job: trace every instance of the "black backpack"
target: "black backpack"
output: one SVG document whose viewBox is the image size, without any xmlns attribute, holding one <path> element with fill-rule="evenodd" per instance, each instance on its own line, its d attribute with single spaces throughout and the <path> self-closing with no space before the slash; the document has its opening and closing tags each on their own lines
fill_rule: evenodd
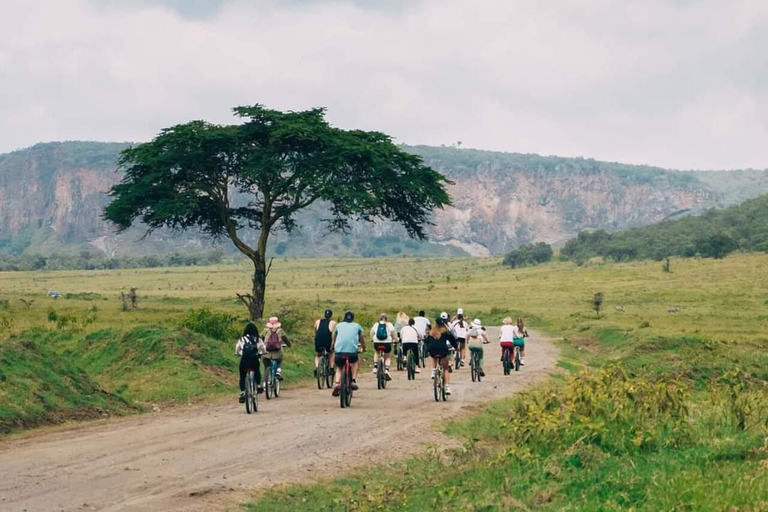
<svg viewBox="0 0 768 512">
<path fill-rule="evenodd" d="M 245 336 L 245 342 L 242 349 L 242 358 L 247 359 L 255 359 L 259 357 L 258 350 L 257 341 L 253 340 L 250 336 Z"/>
</svg>

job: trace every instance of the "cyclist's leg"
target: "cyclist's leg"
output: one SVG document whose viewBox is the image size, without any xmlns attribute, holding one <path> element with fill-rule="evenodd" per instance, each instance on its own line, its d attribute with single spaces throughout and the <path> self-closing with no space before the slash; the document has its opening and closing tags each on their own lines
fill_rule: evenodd
<svg viewBox="0 0 768 512">
<path fill-rule="evenodd" d="M 389 372 L 391 360 L 392 355 L 394 346 L 393 344 L 388 344 L 388 348 L 384 351 L 384 361 L 385 369 L 388 373 Z"/>
<path fill-rule="evenodd" d="M 452 363 L 448 357 L 444 357 L 441 361 L 443 365 L 444 374 L 444 378 L 446 385 L 450 384 L 451 378 L 451 371 L 449 371 Z"/>
<path fill-rule="evenodd" d="M 246 368 L 242 363 L 242 360 L 241 363 L 239 367 L 239 383 L 240 391 L 243 392 L 245 391 Z"/>
</svg>

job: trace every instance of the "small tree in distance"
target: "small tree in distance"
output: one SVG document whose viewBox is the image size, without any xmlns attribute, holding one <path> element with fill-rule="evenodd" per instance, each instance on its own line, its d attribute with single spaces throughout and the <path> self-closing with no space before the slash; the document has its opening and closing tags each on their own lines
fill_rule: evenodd
<svg viewBox="0 0 768 512">
<path fill-rule="evenodd" d="M 604 299 L 604 295 L 601 291 L 597 293 L 595 293 L 591 300 L 591 305 L 593 310 L 595 310 L 598 317 L 600 316 L 600 313 Z"/>
<path fill-rule="evenodd" d="M 422 159 L 399 149 L 385 133 L 333 128 L 326 122 L 324 108 L 298 112 L 282 112 L 255 105 L 234 108 L 234 114 L 244 121 L 235 125 L 216 125 L 199 120 L 165 129 L 151 142 L 129 148 L 121 153 L 118 165 L 126 171 L 123 180 L 109 191 L 114 201 L 105 209 L 105 218 L 124 230 L 140 220 L 150 231 L 163 227 L 178 231 L 196 228 L 214 238 L 228 238 L 254 265 L 251 294 L 239 295 L 255 321 L 263 315 L 268 268 L 266 254 L 270 234 L 280 228 L 289 232 L 296 227 L 295 214 L 316 202 L 325 202 L 330 212 L 326 222 L 330 231 L 348 232 L 353 219 L 368 221 L 384 219 L 401 224 L 412 238 L 424 239 L 434 209 L 451 204 L 445 187 L 450 181 L 423 163 Z"/>
</svg>

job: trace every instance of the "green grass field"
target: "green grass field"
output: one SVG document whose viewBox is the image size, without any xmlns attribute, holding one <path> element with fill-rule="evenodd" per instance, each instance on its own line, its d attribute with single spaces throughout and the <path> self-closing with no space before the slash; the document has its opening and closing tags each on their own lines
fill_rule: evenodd
<svg viewBox="0 0 768 512">
<path fill-rule="evenodd" d="M 351 307 L 367 325 L 381 312 L 428 310 L 432 315 L 459 307 L 493 325 L 508 314 L 525 316 L 530 327 L 560 339 L 562 374 L 548 387 L 495 404 L 475 418 L 446 426 L 446 432 L 462 441 L 464 449 L 408 460 L 403 467 L 318 485 L 293 487 L 263 496 L 249 510 L 294 510 L 299 503 L 313 502 L 316 510 L 531 510 L 768 510 L 768 255 L 733 255 L 723 260 L 673 259 L 671 273 L 662 272 L 660 262 L 592 263 L 584 267 L 561 263 L 515 270 L 502 267 L 499 259 L 276 260 L 270 276 L 267 312 L 278 313 L 297 344 L 285 362 L 290 382 L 311 374 L 311 320 L 328 306 L 338 314 Z M 0 273 L 0 300 L 9 300 L 9 307 L 0 309 L 0 425 L 6 430 L 95 415 L 133 413 L 136 402 L 181 401 L 235 390 L 233 347 L 237 331 L 244 325 L 245 309 L 233 298 L 249 284 L 248 266 L 81 272 Z M 56 382 L 74 382 L 70 376 L 44 374 L 51 354 L 67 362 L 60 371 L 79 375 L 79 381 L 63 392 Z M 122 313 L 118 297 L 121 290 L 138 287 L 140 309 Z M 598 291 L 606 295 L 599 318 L 588 301 Z M 65 297 L 55 301 L 44 296 L 48 289 L 58 289 Z M 19 299 L 35 302 L 28 308 Z"/>
</svg>

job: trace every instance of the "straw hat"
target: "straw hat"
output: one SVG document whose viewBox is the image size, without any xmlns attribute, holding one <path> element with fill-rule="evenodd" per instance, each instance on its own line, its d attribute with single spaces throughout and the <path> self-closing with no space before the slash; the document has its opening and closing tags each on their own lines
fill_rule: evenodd
<svg viewBox="0 0 768 512">
<path fill-rule="evenodd" d="M 267 321 L 266 327 L 272 329 L 276 329 L 281 327 L 281 323 L 278 321 L 278 317 L 274 316 L 270 317 L 268 323 Z"/>
</svg>

